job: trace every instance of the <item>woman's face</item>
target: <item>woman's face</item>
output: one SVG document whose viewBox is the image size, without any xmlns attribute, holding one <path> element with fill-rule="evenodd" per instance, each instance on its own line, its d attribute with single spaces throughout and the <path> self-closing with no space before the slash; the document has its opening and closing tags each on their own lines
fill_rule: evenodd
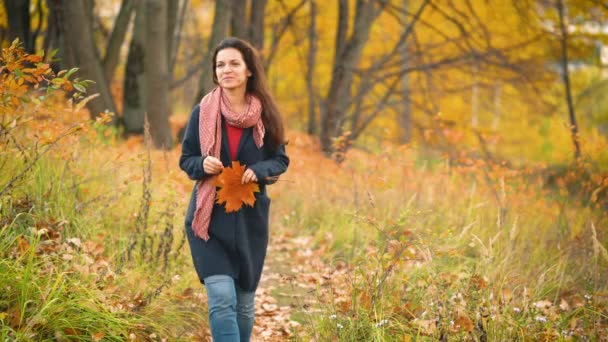
<svg viewBox="0 0 608 342">
<path fill-rule="evenodd" d="M 215 68 L 216 76 L 220 86 L 225 89 L 231 89 L 246 88 L 248 77 L 251 76 L 251 72 L 247 67 L 239 50 L 232 48 L 226 48 L 219 51 L 216 56 L 216 63 Z"/>
</svg>

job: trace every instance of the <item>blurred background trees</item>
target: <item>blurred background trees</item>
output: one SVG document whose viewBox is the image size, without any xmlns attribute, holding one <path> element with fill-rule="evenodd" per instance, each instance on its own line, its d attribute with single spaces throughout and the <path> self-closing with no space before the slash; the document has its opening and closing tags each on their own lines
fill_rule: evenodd
<svg viewBox="0 0 608 342">
<path fill-rule="evenodd" d="M 336 0 L 332 1 L 302 0 L 175 0 L 68 1 L 64 0 L 4 0 L 0 9 L 0 37 L 4 47 L 18 37 L 28 51 L 45 50 L 57 69 L 79 67 L 78 77 L 94 81 L 87 92 L 98 96 L 86 104 L 93 118 L 106 111 L 116 113 L 114 124 L 126 134 L 142 134 L 146 112 L 153 141 L 157 148 L 173 148 L 177 138 L 171 134 L 170 121 L 186 117 L 194 103 L 213 87 L 210 54 L 222 37 L 235 36 L 250 40 L 260 51 L 273 89 L 289 127 L 316 135 L 325 154 L 339 159 L 353 146 L 380 152 L 384 143 L 414 144 L 457 156 L 461 149 L 477 149 L 506 158 L 565 160 L 587 154 L 585 146 L 608 135 L 608 104 L 606 100 L 608 57 L 608 7 L 601 1 L 535 0 L 456 1 L 448 0 Z"/>
</svg>

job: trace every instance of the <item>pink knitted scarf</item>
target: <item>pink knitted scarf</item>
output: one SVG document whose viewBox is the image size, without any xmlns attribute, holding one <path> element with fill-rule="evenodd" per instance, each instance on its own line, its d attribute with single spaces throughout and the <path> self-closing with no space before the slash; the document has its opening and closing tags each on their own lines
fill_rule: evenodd
<svg viewBox="0 0 608 342">
<path fill-rule="evenodd" d="M 229 125 L 241 128 L 248 128 L 254 126 L 253 137 L 258 148 L 262 148 L 265 131 L 261 117 L 262 107 L 261 101 L 256 97 L 250 94 L 246 95 L 248 107 L 245 113 L 237 113 L 232 110 L 230 103 L 221 87 L 217 87 L 205 96 L 200 102 L 199 121 L 199 133 L 202 156 L 212 156 L 219 159 L 222 141 L 221 114 Z M 211 176 L 197 183 L 197 191 L 196 208 L 192 225 L 195 235 L 208 242 L 209 236 L 208 231 L 216 194 L 216 189 L 211 180 Z"/>
</svg>

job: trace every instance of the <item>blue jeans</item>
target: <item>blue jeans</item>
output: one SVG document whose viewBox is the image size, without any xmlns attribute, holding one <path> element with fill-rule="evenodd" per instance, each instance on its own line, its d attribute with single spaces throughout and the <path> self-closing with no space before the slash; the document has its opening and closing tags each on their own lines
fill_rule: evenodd
<svg viewBox="0 0 608 342">
<path fill-rule="evenodd" d="M 254 307 L 255 291 L 249 292 L 242 290 L 235 283 L 232 277 L 225 275 L 215 275 L 204 278 L 204 282 L 207 291 L 209 312 L 209 323 L 214 342 L 222 342 L 226 341 L 235 342 L 249 341 L 253 326 L 255 309 Z"/>
</svg>

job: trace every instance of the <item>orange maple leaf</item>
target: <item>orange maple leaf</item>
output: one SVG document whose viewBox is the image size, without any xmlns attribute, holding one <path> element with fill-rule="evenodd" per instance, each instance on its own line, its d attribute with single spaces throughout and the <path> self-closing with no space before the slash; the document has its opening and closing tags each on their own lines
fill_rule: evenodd
<svg viewBox="0 0 608 342">
<path fill-rule="evenodd" d="M 246 204 L 252 207 L 255 202 L 255 192 L 259 192 L 259 187 L 258 183 L 252 182 L 242 185 L 241 180 L 246 169 L 245 165 L 241 165 L 238 161 L 232 161 L 232 167 L 225 167 L 222 172 L 222 173 L 215 177 L 213 185 L 220 188 L 217 192 L 216 198 L 216 202 L 220 204 L 225 203 L 226 212 L 228 213 L 240 210 L 243 204 Z"/>
</svg>

